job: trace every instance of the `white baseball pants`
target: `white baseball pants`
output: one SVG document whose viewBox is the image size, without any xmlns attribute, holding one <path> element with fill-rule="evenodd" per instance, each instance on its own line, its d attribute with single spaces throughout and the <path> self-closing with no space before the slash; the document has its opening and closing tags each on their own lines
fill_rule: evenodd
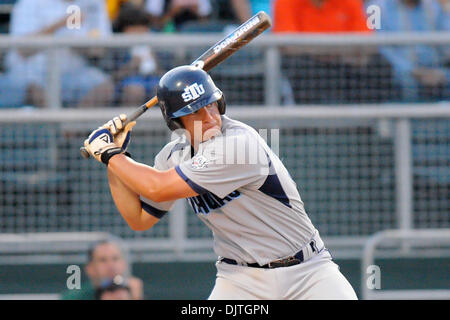
<svg viewBox="0 0 450 320">
<path fill-rule="evenodd" d="M 339 266 L 332 261 L 331 256 L 326 249 L 304 262 L 294 266 L 269 269 L 249 267 L 245 266 L 228 264 L 224 262 L 216 262 L 217 272 L 216 283 L 208 299 L 211 300 L 356 300 L 357 296 L 351 285 L 339 270 Z"/>
</svg>

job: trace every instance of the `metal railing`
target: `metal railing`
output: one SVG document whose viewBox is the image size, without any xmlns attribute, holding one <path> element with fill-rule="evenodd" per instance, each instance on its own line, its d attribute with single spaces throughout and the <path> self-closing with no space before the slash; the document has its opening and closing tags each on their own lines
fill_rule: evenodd
<svg viewBox="0 0 450 320">
<path fill-rule="evenodd" d="M 55 232 L 45 233 L 28 233 L 0 234 L 0 265 L 29 264 L 62 264 L 73 263 L 82 264 L 87 262 L 87 253 L 93 244 L 100 241 L 112 241 L 118 245 L 124 257 L 128 264 L 128 268 L 131 268 L 133 262 L 131 257 L 129 257 L 129 249 L 127 243 L 118 237 L 104 232 Z"/>
<path fill-rule="evenodd" d="M 387 230 L 376 233 L 367 240 L 364 246 L 363 253 L 363 258 L 361 262 L 361 283 L 362 297 L 364 300 L 373 299 L 414 299 L 418 300 L 431 299 L 450 299 L 450 289 L 427 289 L 391 290 L 371 289 L 367 284 L 367 271 L 370 266 L 374 265 L 375 261 L 375 255 L 377 248 L 382 244 L 386 245 L 387 240 L 390 240 L 388 247 L 391 251 L 387 256 L 385 252 L 383 256 L 400 258 L 417 255 L 417 251 L 422 251 L 423 257 L 432 256 L 429 249 L 438 246 L 444 246 L 443 248 L 433 249 L 434 256 L 445 257 L 449 255 L 450 249 L 450 229 L 416 229 L 412 230 Z"/>
</svg>

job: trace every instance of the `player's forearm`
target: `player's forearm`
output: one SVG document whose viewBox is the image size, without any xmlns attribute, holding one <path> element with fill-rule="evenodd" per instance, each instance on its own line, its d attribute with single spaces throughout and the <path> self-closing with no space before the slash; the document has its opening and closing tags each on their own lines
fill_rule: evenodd
<svg viewBox="0 0 450 320">
<path fill-rule="evenodd" d="M 117 177 L 114 174 L 111 170 L 108 170 L 108 180 L 112 197 L 118 207 L 119 211 L 124 212 L 130 213 L 130 215 L 138 215 L 141 210 L 141 205 L 139 195 L 134 192 L 130 189 Z"/>
<path fill-rule="evenodd" d="M 136 194 L 141 195 L 146 198 L 156 202 L 160 202 L 158 189 L 161 184 L 160 178 L 159 176 L 160 172 L 152 167 L 136 162 L 124 155 L 115 155 L 109 162 L 108 168 L 115 175 L 131 190 Z"/>
<path fill-rule="evenodd" d="M 108 178 L 111 194 L 118 210 L 124 219 L 131 228 L 136 231 L 146 230 L 156 223 L 147 213 L 143 212 L 139 195 L 126 186 L 111 170 L 108 170 Z"/>
</svg>

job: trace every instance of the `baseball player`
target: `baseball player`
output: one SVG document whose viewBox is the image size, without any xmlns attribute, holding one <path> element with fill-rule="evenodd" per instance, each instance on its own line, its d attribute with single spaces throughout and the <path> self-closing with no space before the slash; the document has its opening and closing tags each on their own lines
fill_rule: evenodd
<svg viewBox="0 0 450 320">
<path fill-rule="evenodd" d="M 85 147 L 94 158 L 107 166 L 110 189 L 117 208 L 133 230 L 146 230 L 155 225 L 172 206 L 176 199 L 186 198 L 197 216 L 212 230 L 214 238 L 214 250 L 218 256 L 216 283 L 208 299 L 269 299 L 273 300 L 290 299 L 357 299 L 354 290 L 333 261 L 318 232 L 307 215 L 295 183 L 282 163 L 255 130 L 244 123 L 231 119 L 225 115 L 226 103 L 223 95 L 206 72 L 193 66 L 181 66 L 171 70 L 162 77 L 157 88 L 157 96 L 164 119 L 171 130 L 180 134 L 163 148 L 156 156 L 153 167 L 133 161 L 126 151 L 134 121 L 124 127 L 125 115 L 116 117 L 92 133 L 85 142 Z"/>
</svg>

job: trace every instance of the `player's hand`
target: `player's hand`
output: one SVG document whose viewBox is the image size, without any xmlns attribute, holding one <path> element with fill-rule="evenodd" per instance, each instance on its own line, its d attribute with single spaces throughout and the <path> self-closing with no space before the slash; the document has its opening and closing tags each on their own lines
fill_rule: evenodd
<svg viewBox="0 0 450 320">
<path fill-rule="evenodd" d="M 84 141 L 84 145 L 87 150 L 96 160 L 105 164 L 108 164 L 109 160 L 113 155 L 124 152 L 121 147 L 116 144 L 110 131 L 104 126 L 102 126 L 92 132 L 86 140 Z"/>
<path fill-rule="evenodd" d="M 131 134 L 132 128 L 136 125 L 136 121 L 132 121 L 124 126 L 124 125 L 128 117 L 124 114 L 120 114 L 119 116 L 115 117 L 104 125 L 111 133 L 113 137 L 114 142 L 119 146 L 125 151 L 126 151 L 131 139 Z"/>
</svg>

